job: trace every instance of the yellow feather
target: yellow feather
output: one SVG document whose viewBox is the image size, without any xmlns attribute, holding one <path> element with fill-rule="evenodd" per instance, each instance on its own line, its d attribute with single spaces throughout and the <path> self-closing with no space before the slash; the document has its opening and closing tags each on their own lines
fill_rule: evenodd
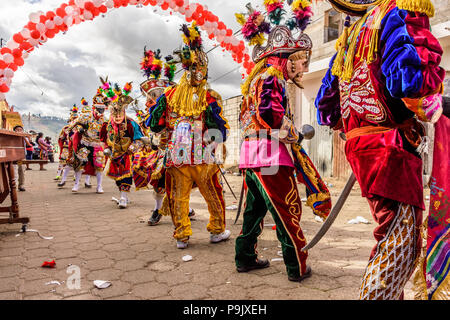
<svg viewBox="0 0 450 320">
<path fill-rule="evenodd" d="M 244 25 L 246 22 L 245 16 L 242 14 L 240 14 L 236 13 L 235 15 L 236 19 L 239 24 Z"/>
</svg>

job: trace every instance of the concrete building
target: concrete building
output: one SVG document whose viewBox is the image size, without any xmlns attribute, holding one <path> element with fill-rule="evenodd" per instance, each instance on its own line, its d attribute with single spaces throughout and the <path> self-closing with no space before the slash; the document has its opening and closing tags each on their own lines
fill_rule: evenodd
<svg viewBox="0 0 450 320">
<path fill-rule="evenodd" d="M 335 52 L 335 43 L 342 31 L 344 20 L 346 16 L 335 11 L 329 3 L 325 1 L 315 3 L 313 0 L 313 7 L 314 15 L 311 23 L 306 30 L 313 42 L 313 52 L 309 72 L 304 75 L 305 88 L 301 90 L 295 87 L 289 89 L 291 102 L 295 107 L 296 124 L 299 128 L 305 123 L 313 125 L 316 130 L 316 135 L 313 140 L 304 142 L 304 147 L 323 177 L 347 177 L 351 171 L 344 154 L 344 143 L 336 133 L 326 127 L 319 126 L 316 119 L 316 110 L 314 104 L 315 99 L 323 78 L 328 69 L 331 58 Z M 433 34 L 438 38 L 444 50 L 441 66 L 447 71 L 447 78 L 450 78 L 450 0 L 435 0 L 434 3 L 436 15 L 430 20 Z M 242 97 L 234 97 L 224 102 L 226 113 L 234 126 L 236 117 L 239 112 L 239 103 Z M 239 150 L 235 147 L 236 138 L 228 140 L 227 148 L 234 151 L 230 159 L 238 159 Z M 232 131 L 239 129 L 232 126 Z"/>
</svg>

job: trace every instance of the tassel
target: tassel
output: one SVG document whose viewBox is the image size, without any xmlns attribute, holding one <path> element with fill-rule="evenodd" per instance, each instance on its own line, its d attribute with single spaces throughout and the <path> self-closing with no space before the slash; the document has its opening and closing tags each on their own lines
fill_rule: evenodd
<svg viewBox="0 0 450 320">
<path fill-rule="evenodd" d="M 401 9 L 413 12 L 417 12 L 422 13 L 426 15 L 430 18 L 434 16 L 435 10 L 433 5 L 431 1 L 429 0 L 397 0 L 396 3 L 398 8 Z"/>
<path fill-rule="evenodd" d="M 344 29 L 342 34 L 338 39 L 335 46 L 337 51 L 338 52 L 333 65 L 332 70 L 332 74 L 338 77 L 341 77 L 343 73 L 344 58 L 345 54 L 347 40 L 348 40 L 350 24 L 350 16 L 347 16 L 344 25 Z"/>
</svg>

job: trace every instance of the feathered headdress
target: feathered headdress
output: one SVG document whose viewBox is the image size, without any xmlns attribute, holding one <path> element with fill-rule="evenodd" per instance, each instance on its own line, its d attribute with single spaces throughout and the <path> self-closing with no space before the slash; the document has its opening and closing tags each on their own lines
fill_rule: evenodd
<svg viewBox="0 0 450 320">
<path fill-rule="evenodd" d="M 165 61 L 164 68 L 164 76 L 171 82 L 172 82 L 175 76 L 176 68 L 176 64 L 172 56 L 170 55 L 165 57 L 166 63 Z"/>
<path fill-rule="evenodd" d="M 264 3 L 270 23 L 266 22 L 263 14 L 254 10 L 249 2 L 246 6 L 249 18 L 245 19 L 245 15 L 241 13 L 236 15 L 238 22 L 243 26 L 242 31 L 244 38 L 248 41 L 250 46 L 255 45 L 252 56 L 256 63 L 268 56 L 278 54 L 289 54 L 301 50 L 311 50 L 312 46 L 312 40 L 303 32 L 310 21 L 312 15 L 311 4 L 309 0 L 287 0 L 288 4 L 291 5 L 292 16 L 289 20 L 285 17 L 286 13 L 284 6 L 286 0 L 264 0 Z M 292 37 L 292 31 L 298 28 L 301 32 L 298 38 Z M 264 46 L 265 41 L 264 32 L 269 34 L 266 45 Z"/>
<path fill-rule="evenodd" d="M 86 114 L 91 112 L 91 108 L 90 108 L 88 103 L 86 99 L 83 97 L 81 100 L 82 108 L 81 113 Z"/>
<path fill-rule="evenodd" d="M 262 45 L 266 40 L 264 34 L 269 34 L 271 29 L 270 24 L 266 22 L 262 13 L 253 9 L 249 2 L 246 6 L 248 10 L 248 17 L 246 18 L 244 13 L 239 13 L 235 14 L 238 23 L 239 23 L 243 26 L 241 31 L 244 37 L 249 43 L 249 45 Z"/>
<path fill-rule="evenodd" d="M 182 35 L 184 46 L 180 49 L 173 51 L 179 57 L 179 61 L 173 60 L 173 63 L 181 63 L 184 70 L 188 70 L 195 61 L 199 62 L 204 65 L 208 65 L 208 59 L 206 54 L 203 50 L 202 40 L 200 31 L 198 27 L 194 21 L 191 26 L 184 24 L 181 27 Z"/>
<path fill-rule="evenodd" d="M 144 56 L 141 62 L 141 70 L 143 70 L 144 74 L 147 78 L 148 80 L 151 76 L 155 79 L 159 79 L 161 75 L 162 66 L 163 62 L 161 60 L 161 53 L 159 48 L 155 52 L 151 50 L 146 50 L 146 47 L 144 47 Z"/>
<path fill-rule="evenodd" d="M 202 40 L 199 29 L 195 22 L 194 21 L 190 27 L 186 24 L 182 24 L 180 31 L 184 32 L 183 33 L 182 37 L 184 42 L 186 46 L 188 46 L 190 50 L 202 50 Z"/>
<path fill-rule="evenodd" d="M 136 117 L 138 121 L 138 123 L 141 123 L 144 119 L 145 114 L 144 113 L 142 110 L 138 109 L 134 110 L 136 111 Z"/>
<path fill-rule="evenodd" d="M 294 17 L 287 22 L 287 26 L 292 30 L 296 28 L 300 29 L 303 33 L 310 21 L 313 14 L 311 6 L 311 2 L 308 0 L 294 0 L 291 6 L 293 13 Z"/>
</svg>

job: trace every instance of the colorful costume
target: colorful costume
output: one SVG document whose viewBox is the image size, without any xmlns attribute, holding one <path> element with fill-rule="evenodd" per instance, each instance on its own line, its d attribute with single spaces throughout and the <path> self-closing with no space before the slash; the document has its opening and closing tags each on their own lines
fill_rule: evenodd
<svg viewBox="0 0 450 320">
<path fill-rule="evenodd" d="M 333 57 L 316 100 L 319 123 L 345 132 L 347 139 L 345 150 L 347 158 L 360 185 L 363 197 L 367 197 L 374 219 L 380 225 L 373 231 L 377 244 L 372 250 L 360 290 L 360 299 L 402 299 L 404 287 L 414 270 L 420 249 L 420 228 L 424 207 L 422 177 L 422 161 L 417 151 L 425 131 L 417 120 L 436 122 L 442 112 L 442 81 L 446 72 L 439 66 L 443 49 L 430 32 L 429 17 L 433 15 L 434 8 L 429 0 L 408 1 L 404 0 L 383 0 L 373 1 L 351 0 L 329 0 L 337 9 L 353 15 L 363 16 L 351 26 L 347 16 L 346 28 L 336 44 L 337 54 Z M 369 10 L 370 5 L 376 5 Z"/>
<path fill-rule="evenodd" d="M 450 141 L 450 97 L 444 97 L 444 113 L 435 125 L 434 135 L 433 162 L 433 167 L 430 182 L 430 199 L 429 214 L 424 224 L 426 244 L 423 249 L 422 256 L 419 266 L 414 279 L 415 281 L 416 299 L 425 300 L 450 300 L 450 199 L 450 172 L 449 167 L 450 163 L 449 159 Z"/>
<path fill-rule="evenodd" d="M 168 143 L 165 152 L 166 182 L 166 195 L 164 199 L 162 212 L 170 213 L 175 227 L 174 237 L 177 241 L 178 248 L 186 248 L 192 232 L 189 216 L 189 200 L 191 189 L 195 182 L 207 203 L 210 216 L 210 220 L 207 229 L 211 234 L 210 242 L 217 242 L 228 239 L 230 232 L 225 229 L 225 207 L 222 188 L 219 182 L 219 168 L 214 161 L 214 144 L 225 141 L 229 127 L 227 121 L 222 114 L 222 101 L 220 95 L 208 88 L 207 79 L 207 57 L 202 48 L 202 43 L 198 28 L 194 25 L 190 27 L 183 25 L 185 47 L 178 54 L 186 71 L 177 85 L 167 88 L 154 106 L 150 109 L 146 124 L 153 132 L 159 133 L 165 130 L 168 137 Z"/>
<path fill-rule="evenodd" d="M 60 149 L 59 158 L 59 164 L 55 180 L 60 180 L 65 168 L 68 164 L 69 159 L 70 155 L 69 148 L 70 143 L 73 132 L 69 132 L 68 130 L 70 123 L 75 120 L 78 115 L 78 109 L 76 105 L 74 105 L 71 110 L 71 113 L 67 125 L 63 127 L 59 135 L 58 140 L 58 144 Z"/>
<path fill-rule="evenodd" d="M 118 204 L 121 209 L 127 207 L 128 199 L 128 194 L 133 183 L 132 162 L 132 155 L 139 151 L 143 146 L 142 139 L 143 135 L 139 126 L 134 120 L 127 118 L 125 111 L 127 106 L 134 100 L 129 95 L 132 88 L 130 83 L 127 83 L 123 89 L 120 89 L 117 84 L 112 88 L 110 83 L 104 82 L 102 88 L 102 93 L 110 99 L 110 110 L 111 114 L 109 122 L 105 122 L 101 128 L 100 135 L 101 141 L 107 145 L 106 154 L 110 156 L 109 165 L 106 171 L 106 175 L 115 180 L 120 193 L 120 198 Z"/>
<path fill-rule="evenodd" d="M 137 117 L 142 119 L 139 123 L 145 135 L 152 141 L 152 145 L 144 147 L 141 151 L 134 155 L 133 162 L 133 176 L 136 188 L 146 188 L 149 183 L 154 188 L 155 207 L 147 223 L 151 226 L 158 224 L 162 216 L 160 211 L 165 193 L 165 173 L 164 162 L 165 148 L 167 144 L 167 136 L 166 132 L 159 134 L 154 133 L 145 125 L 146 119 L 149 115 L 149 111 L 167 87 L 175 85 L 173 81 L 176 68 L 174 63 L 172 63 L 172 56 L 167 56 L 164 70 L 164 74 L 167 79 L 161 79 L 163 63 L 159 49 L 154 52 L 144 48 L 144 56 L 141 63 L 141 68 L 144 74 L 148 78 L 140 86 L 141 91 L 147 98 L 145 114 L 141 110 Z"/>
<path fill-rule="evenodd" d="M 75 131 L 72 137 L 73 148 L 74 154 L 74 158 L 72 166 L 75 172 L 75 184 L 72 190 L 74 192 L 78 192 L 80 179 L 83 172 L 87 175 L 97 177 L 97 193 L 103 193 L 102 185 L 103 171 L 105 164 L 104 145 L 100 138 L 100 129 L 105 122 L 103 114 L 105 110 L 107 102 L 98 90 L 96 95 L 93 99 L 93 106 L 90 112 L 87 101 L 83 98 L 82 103 L 84 106 L 83 111 L 77 119 L 71 123 L 68 129 Z"/>
<path fill-rule="evenodd" d="M 241 107 L 240 122 L 243 141 L 240 156 L 240 169 L 244 170 L 244 181 L 247 188 L 247 194 L 243 218 L 242 232 L 236 240 L 235 262 L 238 272 L 246 272 L 253 269 L 268 267 L 270 261 L 258 259 L 256 249 L 257 239 L 262 231 L 262 223 L 267 211 L 271 213 L 276 225 L 277 236 L 281 244 L 288 277 L 292 281 L 300 281 L 311 275 L 311 269 L 306 263 L 308 253 L 301 250 L 307 243 L 300 226 L 301 212 L 301 200 L 297 187 L 297 180 L 294 173 L 297 168 L 297 178 L 308 186 L 308 203 L 313 207 L 314 213 L 326 219 L 331 206 L 330 195 L 314 166 L 300 145 L 302 137 L 293 124 L 286 87 L 289 79 L 300 87 L 303 73 L 307 72 L 312 48 L 312 41 L 303 31 L 310 16 L 310 6 L 301 7 L 297 1 L 293 5 L 294 18 L 288 21 L 288 26 L 300 29 L 301 33 L 298 38 L 293 38 L 290 27 L 279 25 L 285 13 L 282 1 L 277 1 L 277 6 L 267 5 L 269 19 L 275 26 L 266 23 L 262 14 L 248 6 L 249 16 L 247 21 L 243 15 L 236 15 L 243 26 L 242 32 L 250 44 L 257 43 L 253 51 L 253 60 L 257 63 L 242 87 L 243 99 Z M 264 33 L 269 33 L 267 46 L 263 47 Z M 288 153 L 291 148 L 294 158 Z"/>
</svg>

